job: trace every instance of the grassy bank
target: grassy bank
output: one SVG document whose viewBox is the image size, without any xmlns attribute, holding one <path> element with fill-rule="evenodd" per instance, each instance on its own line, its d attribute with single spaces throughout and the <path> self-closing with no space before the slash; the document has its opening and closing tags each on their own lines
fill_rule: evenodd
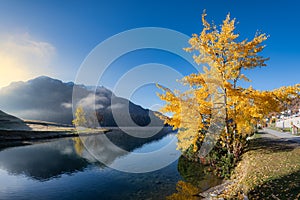
<svg viewBox="0 0 300 200">
<path fill-rule="evenodd" d="M 0 130 L 0 143 L 3 143 L 13 141 L 22 141 L 35 140 L 48 139 L 66 137 L 77 137 L 82 135 L 85 136 L 104 133 L 105 133 L 111 130 L 102 128 L 96 129 L 86 129 L 78 130 L 74 128 L 65 128 L 61 127 L 57 128 L 56 127 L 52 128 L 41 128 L 37 130 Z"/>
<path fill-rule="evenodd" d="M 242 157 L 242 159 L 236 168 L 232 177 L 235 181 L 227 190 L 224 194 L 225 199 L 243 199 L 243 194 L 247 195 L 251 199 L 300 199 L 300 144 L 295 143 L 273 137 L 267 134 L 261 133 L 256 135 L 254 139 L 250 141 L 249 147 Z"/>
</svg>

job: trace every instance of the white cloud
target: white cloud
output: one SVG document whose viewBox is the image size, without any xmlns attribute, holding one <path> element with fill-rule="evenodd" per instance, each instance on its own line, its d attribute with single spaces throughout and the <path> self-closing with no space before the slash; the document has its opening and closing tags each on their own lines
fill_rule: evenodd
<svg viewBox="0 0 300 200">
<path fill-rule="evenodd" d="M 95 110 L 104 108 L 104 106 L 102 102 L 104 99 L 106 102 L 107 98 L 99 97 L 100 96 L 95 96 L 95 94 L 89 94 L 87 97 L 80 100 L 77 106 L 81 106 L 86 109 L 88 109 Z"/>
<path fill-rule="evenodd" d="M 6 86 L 13 81 L 27 80 L 35 77 L 41 75 L 46 75 L 50 72 L 49 66 L 54 57 L 56 53 L 55 47 L 51 44 L 47 42 L 37 40 L 27 33 L 20 35 L 0 35 L 0 73 L 1 77 L 0 82 L 0 87 Z"/>
<path fill-rule="evenodd" d="M 72 108 L 72 103 L 70 103 L 64 102 L 66 103 L 62 103 L 61 106 L 68 109 L 68 108 Z"/>
<path fill-rule="evenodd" d="M 122 109 L 126 107 L 126 103 L 125 105 L 123 104 L 118 103 L 114 104 L 108 107 L 113 110 L 113 109 L 117 110 L 118 109 Z M 129 107 L 129 104 L 128 105 Z"/>
</svg>

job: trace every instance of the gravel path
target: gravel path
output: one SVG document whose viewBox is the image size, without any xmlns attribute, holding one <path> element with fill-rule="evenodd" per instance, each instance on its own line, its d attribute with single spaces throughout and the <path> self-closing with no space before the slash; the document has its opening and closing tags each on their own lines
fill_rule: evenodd
<svg viewBox="0 0 300 200">
<path fill-rule="evenodd" d="M 270 134 L 279 138 L 284 139 L 290 141 L 292 141 L 300 143 L 300 136 L 296 136 L 286 132 L 282 132 L 266 128 L 265 129 L 264 127 L 263 132 Z"/>
</svg>

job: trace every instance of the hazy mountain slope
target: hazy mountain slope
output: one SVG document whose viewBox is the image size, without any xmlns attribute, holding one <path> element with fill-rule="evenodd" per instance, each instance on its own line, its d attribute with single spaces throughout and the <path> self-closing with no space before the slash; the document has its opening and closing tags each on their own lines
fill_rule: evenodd
<svg viewBox="0 0 300 200">
<path fill-rule="evenodd" d="M 22 120 L 18 118 L 3 112 L 3 111 L 0 110 L 0 130 L 12 129 L 13 130 L 30 130 L 30 129 Z"/>
<path fill-rule="evenodd" d="M 96 95 L 94 95 L 94 91 L 83 85 L 76 85 L 71 82 L 67 83 L 48 77 L 43 76 L 24 82 L 15 82 L 6 87 L 0 89 L 0 109 L 7 111 L 21 118 L 47 121 L 60 123 L 71 124 L 73 118 L 72 109 L 72 97 L 73 87 L 76 87 L 77 93 L 80 98 L 76 100 L 82 106 L 87 109 L 92 108 L 96 105 L 97 115 L 101 117 L 101 125 L 106 126 L 117 126 L 112 113 L 112 109 L 115 115 L 120 116 L 121 121 L 118 121 L 118 125 L 123 126 L 131 126 L 129 117 L 125 114 L 129 111 L 130 115 L 134 122 L 142 126 L 147 125 L 150 121 L 150 116 L 154 116 L 153 112 L 138 106 L 126 99 L 115 96 L 111 91 L 103 87 L 97 87 L 96 91 Z M 157 124 L 163 123 L 157 117 L 153 117 Z"/>
<path fill-rule="evenodd" d="M 19 117 L 26 119 L 31 119 L 49 121 L 63 123 L 70 123 L 72 120 L 72 114 L 71 101 L 73 86 L 75 84 L 69 83 L 64 83 L 61 81 L 42 76 L 27 82 L 17 82 L 13 83 L 6 87 L 0 90 L 0 109 L 7 111 Z M 88 92 L 83 89 L 83 96 L 86 96 Z"/>
</svg>

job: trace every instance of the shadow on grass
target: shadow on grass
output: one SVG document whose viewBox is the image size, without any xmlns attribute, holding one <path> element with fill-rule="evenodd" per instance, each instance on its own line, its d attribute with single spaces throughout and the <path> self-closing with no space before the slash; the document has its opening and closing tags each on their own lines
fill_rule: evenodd
<svg viewBox="0 0 300 200">
<path fill-rule="evenodd" d="M 293 200 L 300 199 L 300 171 L 298 171 L 278 179 L 271 180 L 258 187 L 254 188 L 248 195 L 249 199 L 289 199 Z"/>
<path fill-rule="evenodd" d="M 257 134 L 259 136 L 256 138 L 251 140 L 247 148 L 246 147 L 246 151 L 255 151 L 260 150 L 265 152 L 266 153 L 286 152 L 291 151 L 298 147 L 299 147 L 299 143 L 285 139 L 278 138 L 272 137 L 268 137 L 268 134 L 262 132 Z"/>
</svg>

